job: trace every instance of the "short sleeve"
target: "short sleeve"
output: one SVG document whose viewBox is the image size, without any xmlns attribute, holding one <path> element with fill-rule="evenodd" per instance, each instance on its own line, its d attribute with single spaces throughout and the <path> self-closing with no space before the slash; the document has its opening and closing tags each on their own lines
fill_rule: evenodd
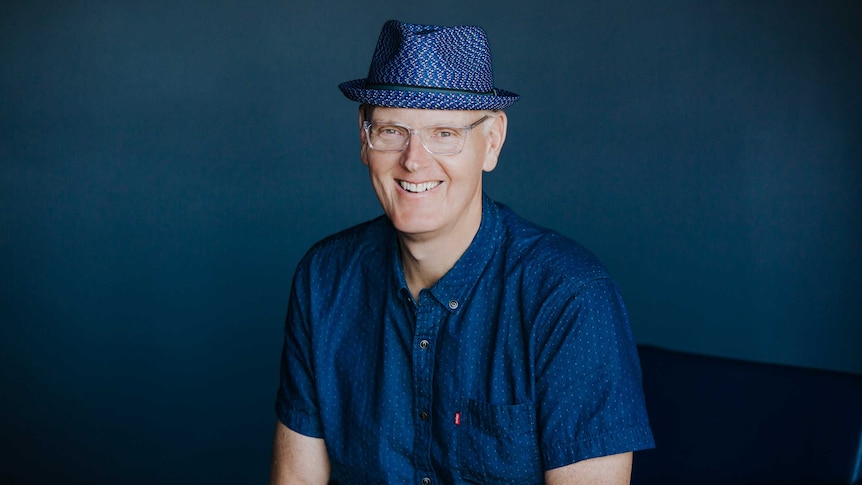
<svg viewBox="0 0 862 485">
<path fill-rule="evenodd" d="M 626 310 L 618 288 L 609 278 L 596 278 L 585 283 L 566 295 L 559 292 L 549 301 L 557 307 L 549 312 L 549 321 L 541 323 L 537 335 L 536 389 L 537 395 L 537 410 L 544 468 L 549 469 L 596 457 L 654 447 L 645 407 L 639 361 Z"/>
<path fill-rule="evenodd" d="M 313 341 L 308 312 L 309 304 L 308 279 L 300 266 L 294 278 L 285 322 L 283 346 L 280 371 L 280 383 L 275 406 L 276 415 L 285 426 L 303 435 L 320 438 L 323 432 L 320 416 L 314 378 Z"/>
</svg>

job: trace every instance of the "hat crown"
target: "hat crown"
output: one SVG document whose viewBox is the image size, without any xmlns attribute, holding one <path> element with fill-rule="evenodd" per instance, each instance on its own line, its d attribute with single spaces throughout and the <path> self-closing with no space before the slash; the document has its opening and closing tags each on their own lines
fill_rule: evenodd
<svg viewBox="0 0 862 485">
<path fill-rule="evenodd" d="M 470 26 L 447 27 L 412 24 L 392 20 L 383 25 L 366 81 L 367 85 L 394 85 L 485 93 L 493 92 L 493 73 L 491 56 L 486 34 L 481 27 Z"/>
</svg>

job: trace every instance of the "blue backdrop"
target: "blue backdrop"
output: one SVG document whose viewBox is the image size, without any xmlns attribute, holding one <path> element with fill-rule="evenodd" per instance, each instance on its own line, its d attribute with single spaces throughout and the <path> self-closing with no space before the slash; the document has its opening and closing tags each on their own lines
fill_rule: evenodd
<svg viewBox="0 0 862 485">
<path fill-rule="evenodd" d="M 340 96 L 337 83 L 364 76 L 382 23 L 390 18 L 423 23 L 482 24 L 490 35 L 498 86 L 523 95 L 510 112 L 510 133 L 498 169 L 486 178 L 487 192 L 525 216 L 581 241 L 603 258 L 625 292 L 638 342 L 715 355 L 862 373 L 862 94 L 862 19 L 859 2 L 632 1 L 238 2 L 5 2 L 0 9 L 0 431 L 0 481 L 7 483 L 263 483 L 267 475 L 283 316 L 294 264 L 314 240 L 380 213 L 359 157 L 355 104 Z"/>
</svg>

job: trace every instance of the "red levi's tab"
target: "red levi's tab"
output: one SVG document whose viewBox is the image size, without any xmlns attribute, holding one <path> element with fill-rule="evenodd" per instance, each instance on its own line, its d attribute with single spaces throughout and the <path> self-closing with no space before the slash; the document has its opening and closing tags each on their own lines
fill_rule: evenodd
<svg viewBox="0 0 862 485">
<path fill-rule="evenodd" d="M 455 415 L 454 419 L 454 423 L 456 426 L 460 425 L 460 412 L 456 412 Z"/>
</svg>

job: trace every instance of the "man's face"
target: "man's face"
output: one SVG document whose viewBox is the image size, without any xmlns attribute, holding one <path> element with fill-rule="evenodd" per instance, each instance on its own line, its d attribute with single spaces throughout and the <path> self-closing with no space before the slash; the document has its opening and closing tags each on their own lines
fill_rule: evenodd
<svg viewBox="0 0 862 485">
<path fill-rule="evenodd" d="M 472 238 L 481 220 L 482 172 L 494 170 L 505 137 L 506 119 L 502 112 L 431 110 L 375 107 L 368 121 L 391 123 L 410 127 L 418 130 L 425 127 L 442 125 L 453 126 L 469 126 L 487 114 L 491 116 L 469 132 L 461 152 L 454 155 L 435 155 L 426 150 L 417 134 L 411 136 L 408 146 L 401 152 L 383 152 L 368 148 L 365 131 L 361 127 L 364 116 L 360 109 L 360 129 L 362 140 L 361 159 L 368 168 L 375 192 L 385 212 L 399 232 L 406 236 L 419 239 L 454 236 L 458 238 Z"/>
</svg>

